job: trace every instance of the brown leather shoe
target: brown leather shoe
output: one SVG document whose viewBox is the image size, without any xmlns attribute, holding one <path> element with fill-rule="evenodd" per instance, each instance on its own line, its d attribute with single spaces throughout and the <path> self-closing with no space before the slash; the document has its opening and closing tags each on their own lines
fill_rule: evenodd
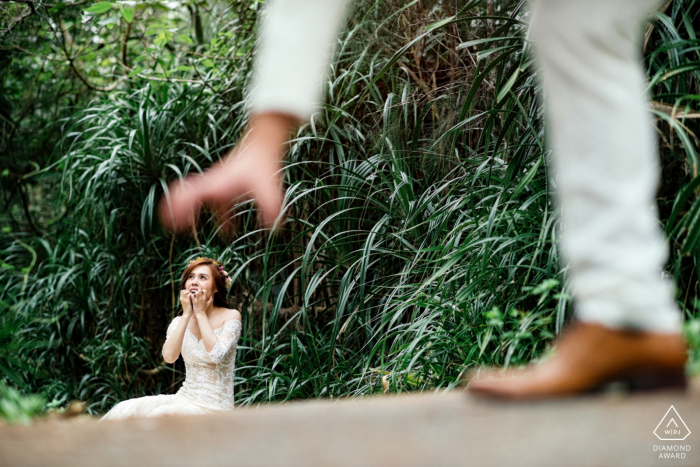
<svg viewBox="0 0 700 467">
<path fill-rule="evenodd" d="M 468 388 L 471 393 L 500 399 L 525 400 L 571 396 L 599 389 L 611 382 L 622 382 L 632 391 L 672 388 L 686 389 L 685 366 L 687 358 L 686 347 L 681 334 L 670 334 L 610 329 L 598 324 L 576 322 L 565 332 L 555 346 L 553 356 L 541 362 L 519 370 L 503 371 L 487 370 L 471 376 Z"/>
</svg>

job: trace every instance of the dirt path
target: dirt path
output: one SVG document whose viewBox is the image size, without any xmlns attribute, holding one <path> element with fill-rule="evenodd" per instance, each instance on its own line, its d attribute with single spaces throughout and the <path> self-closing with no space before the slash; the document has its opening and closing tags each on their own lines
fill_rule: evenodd
<svg viewBox="0 0 700 467">
<path fill-rule="evenodd" d="M 605 466 L 700 465 L 700 393 L 661 393 L 635 396 L 607 395 L 552 402 L 520 404 L 490 402 L 473 398 L 460 391 L 450 393 L 377 397 L 359 400 L 303 402 L 240 409 L 226 416 L 177 417 L 101 423 L 93 420 L 40 422 L 30 427 L 0 425 L 0 466 L 92 466 L 284 466 L 434 466 L 457 465 L 480 466 Z M 681 420 L 665 418 L 672 425 L 685 423 L 691 433 L 682 441 L 660 441 L 653 433 L 673 404 Z M 660 459 L 656 446 L 683 446 L 685 458 Z"/>
</svg>

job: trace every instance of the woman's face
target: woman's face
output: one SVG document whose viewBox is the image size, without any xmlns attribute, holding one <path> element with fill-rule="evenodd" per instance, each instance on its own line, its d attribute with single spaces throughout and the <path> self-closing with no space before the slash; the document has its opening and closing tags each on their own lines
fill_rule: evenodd
<svg viewBox="0 0 700 467">
<path fill-rule="evenodd" d="M 192 270 L 186 280 L 185 289 L 190 293 L 201 290 L 206 290 L 205 295 L 207 298 L 213 295 L 216 291 L 215 282 L 210 267 L 207 265 L 200 265 Z"/>
</svg>

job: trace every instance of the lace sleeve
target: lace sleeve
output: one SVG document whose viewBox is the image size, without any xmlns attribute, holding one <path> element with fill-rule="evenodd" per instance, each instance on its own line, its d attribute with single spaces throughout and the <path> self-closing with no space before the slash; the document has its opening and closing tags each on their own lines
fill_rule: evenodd
<svg viewBox="0 0 700 467">
<path fill-rule="evenodd" d="M 214 346 L 210 352 L 208 352 L 211 361 L 215 363 L 220 363 L 223 359 L 236 345 L 242 329 L 242 322 L 236 319 L 228 320 L 223 326 L 223 329 Z"/>
<path fill-rule="evenodd" d="M 176 316 L 170 324 L 167 329 L 166 336 L 166 340 L 169 338 L 176 328 L 180 320 L 180 316 Z"/>
</svg>

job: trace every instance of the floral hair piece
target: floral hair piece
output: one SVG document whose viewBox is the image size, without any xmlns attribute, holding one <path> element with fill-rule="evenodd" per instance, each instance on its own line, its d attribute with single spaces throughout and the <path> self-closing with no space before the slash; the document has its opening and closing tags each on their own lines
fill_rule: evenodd
<svg viewBox="0 0 700 467">
<path fill-rule="evenodd" d="M 232 281 L 228 274 L 224 269 L 222 264 L 214 260 L 212 262 L 222 276 L 224 277 L 226 290 L 229 291 L 232 284 Z M 190 261 L 189 264 L 193 263 L 200 260 L 208 260 L 208 258 L 198 257 L 195 259 Z"/>
</svg>

